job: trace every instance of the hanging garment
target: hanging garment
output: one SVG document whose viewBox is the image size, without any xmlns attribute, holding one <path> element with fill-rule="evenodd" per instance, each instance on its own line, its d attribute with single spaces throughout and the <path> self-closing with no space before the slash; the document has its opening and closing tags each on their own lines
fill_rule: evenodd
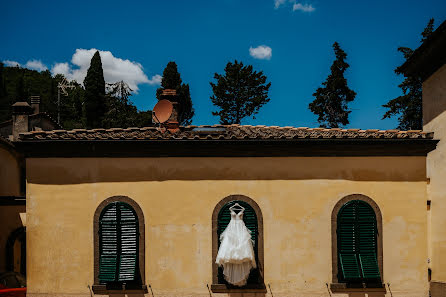
<svg viewBox="0 0 446 297">
<path fill-rule="evenodd" d="M 243 211 L 236 213 L 231 209 L 231 220 L 220 236 L 220 245 L 216 259 L 216 263 L 223 268 L 224 279 L 229 283 L 238 286 L 245 286 L 252 268 L 256 268 L 255 256 L 253 248 L 253 242 L 251 238 L 250 230 L 246 227 L 243 221 Z"/>
</svg>

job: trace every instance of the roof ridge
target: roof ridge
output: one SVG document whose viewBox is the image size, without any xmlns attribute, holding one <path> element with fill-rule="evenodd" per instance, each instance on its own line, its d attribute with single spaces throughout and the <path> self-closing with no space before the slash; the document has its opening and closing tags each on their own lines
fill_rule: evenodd
<svg viewBox="0 0 446 297">
<path fill-rule="evenodd" d="M 24 141 L 29 140 L 112 140 L 116 139 L 139 140 L 153 140 L 186 139 L 190 140 L 199 139 L 199 140 L 210 139 L 218 140 L 225 139 L 231 140 L 232 139 L 301 139 L 305 138 L 322 139 L 368 139 L 372 138 L 389 139 L 433 139 L 433 133 L 416 130 L 403 131 L 392 129 L 387 130 L 371 129 L 364 130 L 348 128 L 323 128 L 319 127 L 311 128 L 305 127 L 281 126 L 245 125 L 219 125 L 181 126 L 179 131 L 175 132 L 171 132 L 163 128 L 153 127 L 106 128 L 86 129 L 59 130 L 43 131 L 33 131 L 20 134 L 20 139 Z"/>
</svg>

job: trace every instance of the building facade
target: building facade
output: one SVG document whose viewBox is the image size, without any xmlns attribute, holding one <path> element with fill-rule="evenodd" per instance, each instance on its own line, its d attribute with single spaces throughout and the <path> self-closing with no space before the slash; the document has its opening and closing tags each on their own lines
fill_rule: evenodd
<svg viewBox="0 0 446 297">
<path fill-rule="evenodd" d="M 371 297 L 435 297 L 446 296 L 446 207 L 444 142 L 446 121 L 446 46 L 446 23 L 443 23 L 404 66 L 407 75 L 419 74 L 423 80 L 424 131 L 416 131 L 302 128 L 229 125 L 179 127 L 171 130 L 160 127 L 114 129 L 33 131 L 21 133 L 13 142 L 2 141 L 0 156 L 5 162 L 1 169 L 3 196 L 17 197 L 24 193 L 20 180 L 24 182 L 26 190 L 26 258 L 27 294 L 31 296 L 220 296 L 243 297 L 251 296 L 300 297 L 326 296 Z M 246 207 L 245 223 L 252 235 L 257 266 L 251 273 L 246 286 L 237 288 L 226 283 L 215 260 L 219 245 L 219 236 L 228 222 L 228 208 L 236 202 Z M 17 221 L 5 233 L 10 233 L 21 223 Z M 24 209 L 12 211 L 15 220 Z"/>
<path fill-rule="evenodd" d="M 152 289 L 155 296 L 214 296 L 265 296 L 272 293 L 276 296 L 325 296 L 330 293 L 348 297 L 351 293 L 373 296 L 385 296 L 391 289 L 394 296 L 427 296 L 429 291 L 426 234 L 427 227 L 426 154 L 437 145 L 431 133 L 391 131 L 232 126 L 185 127 L 175 134 L 155 128 L 37 132 L 23 133 L 19 146 L 26 156 L 27 204 L 28 296 L 73 294 L 87 297 L 90 293 L 107 295 L 119 293 L 150 294 Z M 215 261 L 223 209 L 234 201 L 244 202 L 253 212 L 251 226 L 256 236 L 255 243 L 258 267 L 246 288 L 229 287 L 220 276 Z M 118 247 L 118 252 L 107 258 L 107 241 L 104 221 L 111 206 L 115 212 L 130 210 L 137 240 L 129 243 L 131 247 L 132 282 L 122 281 L 120 268 L 124 247 Z M 340 217 L 350 210 L 364 206 L 371 219 L 369 233 L 362 233 L 372 237 L 366 246 L 346 247 L 353 238 L 342 238 L 340 234 L 347 223 Z"/>
</svg>

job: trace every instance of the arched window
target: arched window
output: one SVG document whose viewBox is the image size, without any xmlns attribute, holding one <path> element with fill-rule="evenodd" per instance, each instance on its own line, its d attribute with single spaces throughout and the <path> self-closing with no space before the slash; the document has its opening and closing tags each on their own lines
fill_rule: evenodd
<svg viewBox="0 0 446 297">
<path fill-rule="evenodd" d="M 11 233 L 7 240 L 6 247 L 6 266 L 8 271 L 12 271 L 20 273 L 23 275 L 26 275 L 26 227 L 20 227 Z"/>
<path fill-rule="evenodd" d="M 138 220 L 136 213 L 131 206 L 123 202 L 111 202 L 102 212 L 99 221 L 99 252 L 100 256 L 99 267 L 99 283 L 104 284 L 111 282 L 133 282 L 137 281 L 138 277 L 136 270 L 138 254 L 138 243 L 139 239 Z"/>
<path fill-rule="evenodd" d="M 351 195 L 343 199 L 338 203 L 333 212 L 336 216 L 331 220 L 334 224 L 333 228 L 336 232 L 333 244 L 334 249 L 333 254 L 334 259 L 333 264 L 333 277 L 335 283 L 382 283 L 382 230 L 381 215 L 377 206 L 370 198 L 362 195 Z"/>
<path fill-rule="evenodd" d="M 259 207 L 253 200 L 245 196 L 239 195 L 231 195 L 220 201 L 214 210 L 213 217 L 213 278 L 212 291 L 216 293 L 221 292 L 228 292 L 235 287 L 226 282 L 223 275 L 223 269 L 215 264 L 217 254 L 220 243 L 219 239 L 221 234 L 226 228 L 231 218 L 229 208 L 236 203 L 238 203 L 245 208 L 243 219 L 246 226 L 251 232 L 251 235 L 254 242 L 254 250 L 257 264 L 257 268 L 252 270 L 248 279 L 246 286 L 241 288 L 251 292 L 265 292 L 265 287 L 263 283 L 263 218 Z M 234 288 L 240 290 L 239 286 Z"/>
<path fill-rule="evenodd" d="M 112 197 L 103 202 L 97 210 L 95 216 L 95 282 L 94 291 L 99 293 L 107 289 L 143 289 L 144 279 L 144 220 L 142 212 L 137 204 L 129 197 Z"/>
</svg>

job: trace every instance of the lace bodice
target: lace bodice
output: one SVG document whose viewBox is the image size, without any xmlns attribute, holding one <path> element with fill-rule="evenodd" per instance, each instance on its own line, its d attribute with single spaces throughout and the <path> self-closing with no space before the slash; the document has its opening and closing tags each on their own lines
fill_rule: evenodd
<svg viewBox="0 0 446 297">
<path fill-rule="evenodd" d="M 232 210 L 230 211 L 231 213 L 231 219 L 238 220 L 243 220 L 243 212 L 245 211 L 241 210 L 240 212 L 236 213 L 236 212 Z"/>
</svg>

